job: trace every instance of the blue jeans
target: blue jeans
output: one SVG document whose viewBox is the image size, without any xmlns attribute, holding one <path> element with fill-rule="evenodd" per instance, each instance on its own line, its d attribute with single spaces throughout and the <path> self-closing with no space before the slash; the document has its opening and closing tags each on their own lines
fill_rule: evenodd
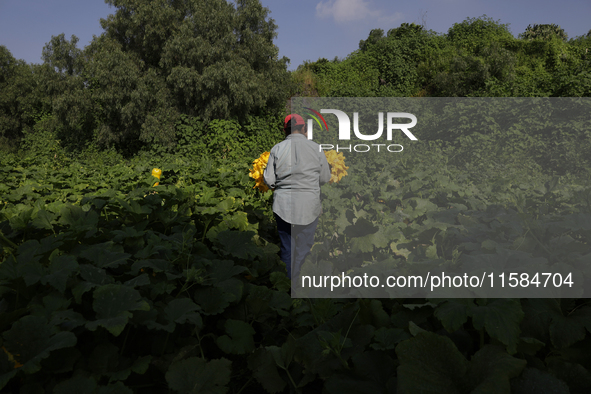
<svg viewBox="0 0 591 394">
<path fill-rule="evenodd" d="M 286 265 L 287 275 L 290 279 L 299 275 L 302 264 L 306 257 L 309 253 L 314 243 L 314 235 L 318 222 L 318 218 L 308 225 L 293 225 L 283 220 L 276 214 L 274 213 L 281 243 L 280 250 L 280 258 Z M 297 241 L 295 250 L 292 256 L 292 238 Z"/>
</svg>

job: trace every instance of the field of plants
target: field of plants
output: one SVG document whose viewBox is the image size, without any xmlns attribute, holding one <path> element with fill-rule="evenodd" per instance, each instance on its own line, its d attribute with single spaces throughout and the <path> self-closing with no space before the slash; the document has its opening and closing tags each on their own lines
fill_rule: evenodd
<svg viewBox="0 0 591 394">
<path fill-rule="evenodd" d="M 312 392 L 341 393 L 431 392 L 530 393 L 540 392 L 583 393 L 591 389 L 591 307 L 586 299 L 291 299 L 284 266 L 278 258 L 278 241 L 271 210 L 272 192 L 257 191 L 248 169 L 258 151 L 238 159 L 196 160 L 179 155 L 137 156 L 129 160 L 108 152 L 75 159 L 41 154 L 26 158 L 6 154 L 0 163 L 3 172 L 1 222 L 2 262 L 0 266 L 1 321 L 0 384 L 6 393 L 87 393 L 176 392 L 185 393 Z M 575 176 L 548 174 L 532 159 L 521 157 L 515 162 L 479 159 L 487 150 L 485 136 L 473 144 L 455 147 L 426 140 L 371 169 L 348 154 L 349 174 L 338 183 L 322 186 L 325 207 L 318 229 L 314 255 L 328 258 L 346 250 L 366 261 L 382 261 L 384 256 L 411 263 L 436 259 L 443 262 L 484 254 L 498 260 L 517 250 L 519 258 L 591 261 L 591 193 L 588 171 Z M 381 229 L 372 239 L 355 239 L 354 224 L 361 218 Z M 164 172 L 158 186 L 150 174 L 154 166 Z M 331 207 L 346 207 L 347 214 L 339 217 Z"/>
<path fill-rule="evenodd" d="M 485 16 L 456 23 L 444 34 L 407 22 L 386 32 L 375 28 L 347 58 L 306 62 L 291 73 L 273 41 L 277 27 L 258 0 L 106 1 L 115 11 L 100 22 L 105 32 L 80 50 L 77 37 L 53 36 L 43 50 L 43 64 L 25 64 L 0 44 L 0 392 L 10 394 L 245 393 L 373 393 L 585 394 L 591 392 L 591 305 L 587 291 L 570 298 L 452 298 L 396 298 L 386 291 L 378 297 L 340 298 L 291 297 L 291 283 L 278 256 L 279 242 L 272 211 L 272 191 L 260 192 L 248 174 L 254 160 L 282 139 L 282 122 L 292 97 L 379 97 L 448 98 L 521 97 L 522 101 L 460 101 L 452 112 L 420 112 L 431 126 L 401 151 L 366 160 L 363 156 L 344 151 L 348 174 L 338 182 L 322 186 L 323 209 L 311 254 L 302 272 L 317 273 L 322 262 L 381 274 L 399 266 L 449 266 L 488 263 L 513 268 L 523 265 L 577 267 L 573 278 L 583 291 L 591 285 L 591 127 L 588 110 L 591 93 L 591 33 L 570 39 L 559 25 L 534 25 L 515 37 L 506 26 Z M 534 98 L 579 97 L 558 106 L 564 118 L 557 120 Z M 151 175 L 153 167 L 163 170 L 160 180 Z"/>
</svg>

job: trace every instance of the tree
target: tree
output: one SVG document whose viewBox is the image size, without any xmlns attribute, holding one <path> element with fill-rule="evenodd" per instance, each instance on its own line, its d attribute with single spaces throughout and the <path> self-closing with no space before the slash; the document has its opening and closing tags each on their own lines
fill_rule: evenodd
<svg viewBox="0 0 591 394">
<path fill-rule="evenodd" d="M 372 29 L 367 39 L 365 40 L 360 40 L 359 45 L 359 49 L 363 52 L 367 50 L 370 46 L 374 45 L 380 40 L 384 38 L 384 33 L 383 29 Z"/>
<path fill-rule="evenodd" d="M 0 90 L 2 93 L 0 96 L 0 136 L 3 140 L 3 144 L 6 144 L 8 139 L 14 139 L 19 133 L 22 127 L 18 92 L 19 88 L 24 88 L 28 91 L 28 82 L 26 78 L 27 68 L 26 64 L 21 60 L 16 60 L 5 46 L 0 46 Z"/>
<path fill-rule="evenodd" d="M 424 30 L 423 26 L 412 23 L 411 24 L 407 23 L 402 23 L 400 27 L 391 29 L 388 31 L 387 36 L 389 38 L 405 37 L 414 35 L 418 35 L 423 34 Z"/>
<path fill-rule="evenodd" d="M 123 52 L 134 53 L 147 69 L 154 69 L 164 76 L 177 108 L 181 113 L 206 118 L 244 118 L 247 114 L 259 112 L 269 106 L 283 105 L 283 93 L 280 87 L 288 78 L 286 58 L 278 59 L 278 49 L 273 43 L 277 26 L 268 17 L 269 11 L 261 5 L 259 0 L 238 0 L 235 5 L 224 0 L 196 0 L 182 1 L 156 0 L 141 2 L 130 0 L 107 0 L 107 3 L 118 8 L 117 12 L 101 22 L 107 36 L 120 44 Z"/>
<path fill-rule="evenodd" d="M 52 80 L 48 67 L 40 65 L 29 65 L 22 60 L 15 59 L 6 47 L 0 45 L 0 145 L 10 148 L 14 148 L 25 132 L 30 131 L 43 115 L 51 112 L 51 99 L 48 93 L 49 90 L 47 86 Z"/>
<path fill-rule="evenodd" d="M 106 19 L 101 19 L 101 25 L 105 31 L 84 50 L 85 63 L 80 74 L 84 80 L 79 92 L 68 92 L 58 107 L 64 128 L 64 135 L 71 133 L 88 135 L 82 114 L 90 111 L 93 124 L 92 134 L 101 145 L 132 146 L 150 143 L 170 144 L 175 142 L 175 125 L 181 114 L 200 118 L 206 121 L 213 119 L 237 119 L 242 122 L 249 116 L 282 110 L 286 99 L 284 87 L 289 77 L 286 58 L 278 59 L 278 48 L 273 44 L 276 26 L 258 0 L 239 0 L 234 3 L 223 0 L 152 0 L 148 1 L 126 0 L 105 0 L 117 10 Z M 78 106 L 77 119 L 69 119 L 72 106 Z"/>
<path fill-rule="evenodd" d="M 514 41 L 514 38 L 509 29 L 507 24 L 501 24 L 500 21 L 496 21 L 485 15 L 475 18 L 468 18 L 460 23 L 455 23 L 448 31 L 447 38 L 457 46 L 471 53 L 478 53 L 478 51 L 490 45 L 491 42 L 497 42 L 501 43 Z"/>
<path fill-rule="evenodd" d="M 72 75 L 80 73 L 82 67 L 81 60 L 82 51 L 75 46 L 79 40 L 75 35 L 72 35 L 69 42 L 63 33 L 57 36 L 52 36 L 50 42 L 45 45 L 42 51 L 42 58 L 44 62 L 52 67 L 61 74 Z"/>
<path fill-rule="evenodd" d="M 533 24 L 535 25 L 530 25 L 526 28 L 525 32 L 520 34 L 519 37 L 520 38 L 528 40 L 538 39 L 543 40 L 549 40 L 553 38 L 557 38 L 561 40 L 566 41 L 568 37 L 567 33 L 560 26 L 553 24 Z"/>
</svg>

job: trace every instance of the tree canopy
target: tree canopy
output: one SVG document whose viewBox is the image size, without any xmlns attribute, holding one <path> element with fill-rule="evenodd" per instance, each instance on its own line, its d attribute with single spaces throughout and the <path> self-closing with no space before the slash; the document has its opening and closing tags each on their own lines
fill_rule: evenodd
<svg viewBox="0 0 591 394">
<path fill-rule="evenodd" d="M 269 12 L 258 0 L 239 0 L 235 4 L 222 0 L 166 1 L 106 0 L 117 10 L 106 19 L 100 19 L 105 33 L 95 38 L 82 52 L 75 47 L 77 40 L 74 36 L 69 42 L 62 35 L 52 38 L 44 50 L 44 60 L 58 71 L 71 77 L 70 86 L 56 101 L 55 110 L 62 138 L 76 144 L 91 138 L 103 146 L 122 145 L 132 149 L 147 143 L 171 144 L 176 140 L 175 127 L 180 115 L 197 117 L 207 121 L 211 119 L 235 119 L 244 122 L 247 117 L 281 110 L 285 99 L 285 87 L 289 77 L 286 58 L 278 59 L 278 49 L 273 43 L 277 26 L 268 16 Z"/>
<path fill-rule="evenodd" d="M 0 142 L 14 146 L 26 133 L 40 128 L 50 132 L 67 147 L 84 148 L 89 142 L 99 148 L 113 147 L 130 154 L 147 147 L 173 147 L 179 141 L 188 139 L 182 134 L 191 129 L 207 135 L 211 120 L 235 121 L 242 127 L 269 117 L 272 124 L 284 114 L 286 98 L 296 95 L 314 95 L 338 97 L 407 96 L 466 97 L 498 97 L 591 96 L 591 38 L 589 34 L 568 40 L 565 30 L 555 24 L 531 25 L 516 38 L 507 26 L 486 16 L 470 18 L 455 24 L 445 33 L 438 33 L 411 22 L 387 29 L 373 28 L 366 39 L 359 42 L 359 48 L 345 58 L 307 62 L 291 75 L 287 70 L 288 59 L 279 57 L 274 41 L 277 27 L 259 0 L 149 0 L 106 0 L 114 9 L 113 13 L 99 22 L 105 31 L 84 48 L 78 48 L 77 36 L 53 35 L 42 51 L 43 65 L 33 65 L 14 59 L 6 48 L 0 47 Z"/>
</svg>

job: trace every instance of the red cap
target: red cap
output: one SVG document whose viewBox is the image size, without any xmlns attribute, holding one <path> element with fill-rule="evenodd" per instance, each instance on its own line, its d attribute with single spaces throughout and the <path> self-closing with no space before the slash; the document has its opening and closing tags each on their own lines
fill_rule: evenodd
<svg viewBox="0 0 591 394">
<path fill-rule="evenodd" d="M 291 127 L 305 125 L 304 119 L 299 115 L 297 114 L 290 114 L 285 118 L 284 123 L 284 129 L 287 129 L 290 125 L 290 121 L 291 123 Z"/>
</svg>

